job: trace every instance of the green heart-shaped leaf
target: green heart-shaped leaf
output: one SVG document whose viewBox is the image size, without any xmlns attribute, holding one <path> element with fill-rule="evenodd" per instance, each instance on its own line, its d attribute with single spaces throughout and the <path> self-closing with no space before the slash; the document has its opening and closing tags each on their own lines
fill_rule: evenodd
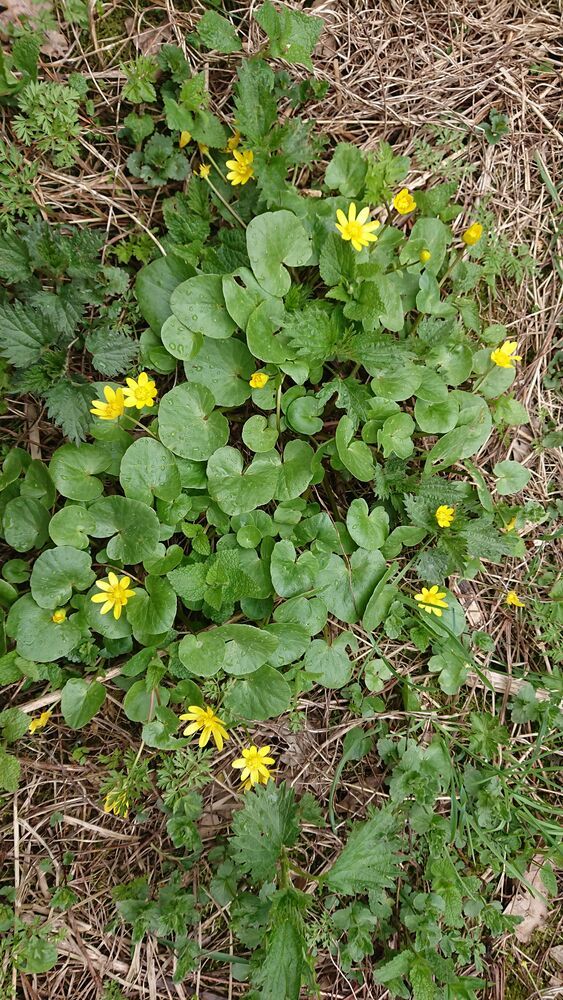
<svg viewBox="0 0 563 1000">
<path fill-rule="evenodd" d="M 265 455 L 258 455 L 243 472 L 243 456 L 234 448 L 227 447 L 216 450 L 210 459 L 207 466 L 208 486 L 210 495 L 225 513 L 232 515 L 244 513 L 270 502 L 274 496 L 278 479 L 279 458 L 270 452 Z"/>
<path fill-rule="evenodd" d="M 179 285 L 171 295 L 171 306 L 174 316 L 189 329 L 214 339 L 228 339 L 236 329 L 236 325 L 227 310 L 222 289 L 222 279 L 220 275 L 205 274 L 193 277 Z"/>
<path fill-rule="evenodd" d="M 307 264 L 311 256 L 311 242 L 300 220 L 291 211 L 282 210 L 274 212 L 268 212 L 254 218 L 249 223 L 246 231 L 247 249 L 253 272 L 260 285 L 273 295 L 281 297 L 287 293 L 291 286 L 291 277 L 284 265 L 295 267 Z"/>
<path fill-rule="evenodd" d="M 159 442 L 148 436 L 134 441 L 122 458 L 119 477 L 126 496 L 150 506 L 153 502 L 154 496 L 172 502 L 181 492 L 180 474 L 172 453 Z"/>
<path fill-rule="evenodd" d="M 32 596 L 40 608 L 55 609 L 67 603 L 72 597 L 73 589 L 80 591 L 88 589 L 95 579 L 95 574 L 91 569 L 91 556 L 85 552 L 68 546 L 59 546 L 41 553 L 34 564 L 31 575 L 30 584 Z"/>
<path fill-rule="evenodd" d="M 215 409 L 214 395 L 205 386 L 194 383 L 182 383 L 171 390 L 162 397 L 159 410 L 159 434 L 162 441 L 175 455 L 196 461 L 204 461 L 227 442 L 229 435 L 229 426 L 225 417 Z"/>
</svg>

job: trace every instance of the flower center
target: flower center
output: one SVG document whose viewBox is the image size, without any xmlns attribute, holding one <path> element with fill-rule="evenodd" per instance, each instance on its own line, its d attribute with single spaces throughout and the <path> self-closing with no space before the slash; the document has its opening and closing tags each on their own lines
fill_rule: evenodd
<svg viewBox="0 0 563 1000">
<path fill-rule="evenodd" d="M 347 227 L 349 236 L 352 240 L 356 240 L 361 239 L 363 230 L 363 225 L 356 220 L 352 221 L 348 221 Z"/>
<path fill-rule="evenodd" d="M 126 603 L 126 598 L 125 598 L 122 590 L 118 584 L 108 591 L 108 596 L 111 601 L 116 605 L 120 607 L 124 606 Z"/>
</svg>

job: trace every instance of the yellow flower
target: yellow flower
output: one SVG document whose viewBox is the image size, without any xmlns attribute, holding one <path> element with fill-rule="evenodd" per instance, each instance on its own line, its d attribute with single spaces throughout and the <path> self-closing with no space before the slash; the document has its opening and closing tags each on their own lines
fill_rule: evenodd
<svg viewBox="0 0 563 1000">
<path fill-rule="evenodd" d="M 43 712 L 40 716 L 31 719 L 29 726 L 29 731 L 32 735 L 38 730 L 42 729 L 46 726 L 50 719 L 52 715 L 52 711 L 48 710 Z"/>
<path fill-rule="evenodd" d="M 409 190 L 405 187 L 398 192 L 393 199 L 392 205 L 400 215 L 406 215 L 416 209 L 416 203 Z"/>
<path fill-rule="evenodd" d="M 125 576 L 119 580 L 115 573 L 109 571 L 107 581 L 97 581 L 95 585 L 102 591 L 102 593 L 93 595 L 90 600 L 94 603 L 104 603 L 99 613 L 104 614 L 109 612 L 113 607 L 113 615 L 116 620 L 120 618 L 122 609 L 135 594 L 134 590 L 129 589 L 130 578 Z"/>
<path fill-rule="evenodd" d="M 239 131 L 235 130 L 233 134 L 228 140 L 227 144 L 226 151 L 232 152 L 239 146 L 241 137 Z"/>
<path fill-rule="evenodd" d="M 427 249 L 424 249 L 420 252 L 419 259 L 422 264 L 426 264 L 430 260 L 432 256 L 431 252 Z"/>
<path fill-rule="evenodd" d="M 269 376 L 265 373 L 261 372 L 254 372 L 249 380 L 249 384 L 251 388 L 256 389 L 263 389 L 269 380 Z"/>
<path fill-rule="evenodd" d="M 190 723 L 184 731 L 184 736 L 190 736 L 201 729 L 201 734 L 199 738 L 199 747 L 205 747 L 212 736 L 218 750 L 222 751 L 225 740 L 229 739 L 229 735 L 221 719 L 216 715 L 211 707 L 206 707 L 202 708 L 198 706 L 192 705 L 188 707 L 188 712 L 178 717 L 183 721 L 189 721 Z"/>
<path fill-rule="evenodd" d="M 109 792 L 106 796 L 104 803 L 104 812 L 109 813 L 113 812 L 115 816 L 124 818 L 128 817 L 129 803 L 126 790 L 115 790 Z"/>
<path fill-rule="evenodd" d="M 438 617 L 442 617 L 442 610 L 448 607 L 448 603 L 442 599 L 446 597 L 446 592 L 441 592 L 436 584 L 429 589 L 422 587 L 420 593 L 415 595 L 415 600 L 421 602 L 420 608 L 430 614 L 434 614 Z"/>
<path fill-rule="evenodd" d="M 446 505 L 440 505 L 435 512 L 435 517 L 439 527 L 444 528 L 450 527 L 455 517 L 455 509 Z"/>
<path fill-rule="evenodd" d="M 506 526 L 501 529 L 503 533 L 507 533 L 512 532 L 515 528 L 517 521 L 517 516 L 514 516 L 508 523 Z"/>
<path fill-rule="evenodd" d="M 181 132 L 179 140 L 179 148 L 182 149 L 190 142 L 192 137 L 190 132 L 186 130 Z"/>
<path fill-rule="evenodd" d="M 258 749 L 254 744 L 248 748 L 242 750 L 242 756 L 233 762 L 232 767 L 242 770 L 240 777 L 245 791 L 258 783 L 265 784 L 270 780 L 272 776 L 269 767 L 275 763 L 275 759 L 269 756 L 270 750 L 270 746 L 265 746 Z"/>
<path fill-rule="evenodd" d="M 473 246 L 480 240 L 483 232 L 483 226 L 479 223 L 472 223 L 463 233 L 461 237 L 466 246 Z"/>
<path fill-rule="evenodd" d="M 201 143 L 198 143 L 198 148 L 201 155 L 207 155 L 209 152 L 209 146 L 205 144 Z"/>
<path fill-rule="evenodd" d="M 230 168 L 227 174 L 227 178 L 233 186 L 246 184 L 254 175 L 254 171 L 252 165 L 254 157 L 252 150 L 240 151 L 234 148 L 233 153 L 234 159 L 226 160 L 226 166 Z"/>
<path fill-rule="evenodd" d="M 106 402 L 96 399 L 91 401 L 92 405 L 90 412 L 100 419 L 109 420 L 113 420 L 122 415 L 125 407 L 123 389 L 119 388 L 115 390 L 109 386 L 105 386 L 103 390 Z"/>
<path fill-rule="evenodd" d="M 515 354 L 517 347 L 517 341 L 505 341 L 501 346 L 493 351 L 490 356 L 491 360 L 498 366 L 502 368 L 515 368 L 513 362 L 522 360 L 522 357 Z"/>
<path fill-rule="evenodd" d="M 348 216 L 339 208 L 336 213 L 337 221 L 335 225 L 343 240 L 351 242 L 353 248 L 357 251 L 377 240 L 377 236 L 372 231 L 381 227 L 378 221 L 368 221 L 370 210 L 366 205 L 356 216 L 356 206 L 353 201 L 349 206 Z"/>
<path fill-rule="evenodd" d="M 135 407 L 139 409 L 146 407 L 152 407 L 157 395 L 157 390 L 154 381 L 149 380 L 147 373 L 143 371 L 139 374 L 137 381 L 131 378 L 126 379 L 127 386 L 124 390 L 125 399 L 124 403 L 125 407 Z"/>
<path fill-rule="evenodd" d="M 522 601 L 514 590 L 510 590 L 507 594 L 506 599 L 506 603 L 508 606 L 512 606 L 520 608 L 525 607 L 525 602 Z"/>
<path fill-rule="evenodd" d="M 53 615 L 52 615 L 51 619 L 55 624 L 59 624 L 65 621 L 67 616 L 66 609 L 62 608 L 54 611 Z"/>
<path fill-rule="evenodd" d="M 209 164 L 200 164 L 198 173 L 201 178 L 207 179 L 210 173 L 211 168 Z"/>
</svg>

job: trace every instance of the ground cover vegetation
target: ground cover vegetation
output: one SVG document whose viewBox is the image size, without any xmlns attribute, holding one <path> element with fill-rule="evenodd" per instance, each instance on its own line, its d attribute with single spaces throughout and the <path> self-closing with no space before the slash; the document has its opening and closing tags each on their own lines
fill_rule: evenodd
<svg viewBox="0 0 563 1000">
<path fill-rule="evenodd" d="M 428 128 L 407 155 L 382 139 L 367 149 L 322 132 L 308 111 L 330 88 L 313 70 L 324 18 L 267 0 L 252 13 L 261 42 L 249 58 L 234 16 L 215 5 L 200 11 L 185 45 L 166 41 L 120 61 L 118 143 L 121 183 L 140 189 L 159 215 L 130 216 L 125 234 L 47 216 L 32 195 L 40 155 L 54 176 L 77 176 L 86 114 L 92 135 L 109 127 L 96 110 L 91 79 L 72 71 L 63 83 L 37 70 L 48 21 L 12 28 L 0 67 L 0 96 L 17 143 L 5 142 L 1 180 L 0 351 L 7 433 L 0 479 L 0 521 L 3 541 L 0 772 L 9 825 L 16 828 L 29 765 L 59 732 L 61 757 L 90 788 L 89 810 L 76 820 L 45 798 L 45 823 L 30 869 L 40 874 L 42 906 L 24 906 L 18 839 L 1 893 L 0 996 L 54 996 L 79 987 L 64 974 L 85 893 L 68 830 L 73 822 L 143 849 L 87 890 L 107 908 L 100 941 L 125 940 L 128 957 L 150 947 L 160 963 L 147 996 L 282 998 L 353 995 L 475 1000 L 487 994 L 495 949 L 511 938 L 521 919 L 508 905 L 517 887 L 548 900 L 558 897 L 561 810 L 556 774 L 560 744 L 562 587 L 554 549 L 561 503 L 551 488 L 539 499 L 527 454 L 513 455 L 513 440 L 538 419 L 514 387 L 530 346 L 513 333 L 511 310 L 496 308 L 508 289 L 544 279 L 531 247 L 508 240 L 486 200 L 480 200 L 463 130 Z M 77 951 L 89 983 L 80 996 L 129 997 L 136 974 L 83 947 Z M 229 79 L 228 97 L 218 109 L 205 68 L 191 53 L 223 59 Z M 480 128 L 479 142 L 496 149 L 510 131 L 507 117 L 493 108 Z M 546 411 L 534 446 L 539 456 L 562 442 Z M 501 620 L 509 636 L 532 632 L 525 657 L 515 656 L 495 625 Z M 75 1 L 64 14 L 79 34 L 91 30 L 87 9 Z M 556 208 L 561 198 L 542 159 L 542 180 Z M 37 442 L 37 413 L 48 421 L 47 437 Z"/>
</svg>

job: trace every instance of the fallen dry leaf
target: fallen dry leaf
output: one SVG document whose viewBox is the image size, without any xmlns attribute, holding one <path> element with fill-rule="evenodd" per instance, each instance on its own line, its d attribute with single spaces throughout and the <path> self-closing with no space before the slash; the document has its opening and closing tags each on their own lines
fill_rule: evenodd
<svg viewBox="0 0 563 1000">
<path fill-rule="evenodd" d="M 523 917 L 522 921 L 514 930 L 515 937 L 523 944 L 528 943 L 535 931 L 542 928 L 546 925 L 548 917 L 547 894 L 541 875 L 544 858 L 539 854 L 533 860 L 525 874 L 525 880 L 536 892 L 531 892 L 527 885 L 522 884 L 515 897 L 508 905 L 505 910 L 505 914 Z"/>
<path fill-rule="evenodd" d="M 28 23 L 35 26 L 40 15 L 46 12 L 52 13 L 51 3 L 40 0 L 2 0 L 2 10 L 0 14 L 0 28 L 16 23 Z M 68 52 L 69 42 L 63 33 L 55 29 L 47 30 L 45 40 L 40 47 L 40 51 L 45 55 L 55 58 L 63 56 Z"/>
</svg>

